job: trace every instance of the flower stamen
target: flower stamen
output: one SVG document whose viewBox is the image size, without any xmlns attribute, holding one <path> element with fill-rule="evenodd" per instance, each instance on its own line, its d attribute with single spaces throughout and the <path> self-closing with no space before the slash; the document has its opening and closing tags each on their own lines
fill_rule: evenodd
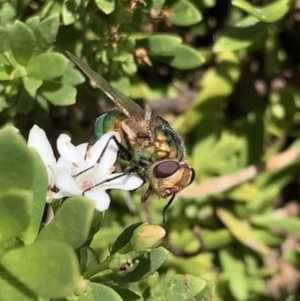
<svg viewBox="0 0 300 301">
<path fill-rule="evenodd" d="M 90 182 L 86 180 L 86 181 L 83 182 L 81 186 L 82 190 L 84 190 L 85 191 L 93 188 L 93 184 Z"/>
<path fill-rule="evenodd" d="M 111 173 L 115 172 L 116 168 L 115 166 L 111 166 L 109 169 L 110 174 Z"/>
</svg>

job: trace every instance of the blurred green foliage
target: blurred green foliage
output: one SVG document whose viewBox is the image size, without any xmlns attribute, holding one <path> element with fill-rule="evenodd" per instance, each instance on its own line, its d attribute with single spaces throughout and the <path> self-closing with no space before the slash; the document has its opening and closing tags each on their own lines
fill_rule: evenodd
<svg viewBox="0 0 300 301">
<path fill-rule="evenodd" d="M 114 86 L 135 99 L 147 101 L 157 114 L 167 111 L 166 117 L 185 139 L 191 164 L 196 171 L 196 182 L 180 194 L 168 213 L 167 229 L 169 256 L 162 247 L 140 254 L 133 250 L 120 257 L 114 256 L 124 245 L 116 249 L 116 239 L 127 226 L 132 232 L 123 238 L 123 245 L 129 242 L 134 228 L 142 221 L 160 225 L 163 201 L 154 199 L 144 206 L 140 205 L 140 192 L 135 192 L 131 200 L 127 194 L 113 192 L 114 203 L 103 218 L 95 216 L 88 202 L 81 198 L 67 201 L 57 212 L 52 223 L 40 231 L 46 188 L 46 175 L 36 153 L 29 152 L 20 137 L 5 129 L 0 133 L 0 296 L 8 296 L 6 300 L 36 300 L 37 296 L 48 298 L 66 297 L 70 300 L 189 300 L 297 300 L 296 294 L 299 289 L 300 248 L 298 238 L 300 230 L 299 145 L 300 72 L 300 18 L 299 1 L 293 0 L 221 0 L 35 0 L 0 0 L 0 124 L 14 123 L 25 135 L 35 122 L 45 129 L 54 141 L 62 131 L 69 131 L 76 142 L 90 140 L 94 119 L 111 106 L 68 60 L 65 54 L 65 49 L 84 59 Z M 108 255 L 112 262 L 109 273 L 103 272 L 93 278 L 89 272 L 103 263 Z M 80 273 L 93 281 L 86 293 L 81 295 L 78 286 Z M 129 274 L 116 275 L 121 262 L 129 262 Z M 240 181 L 242 170 L 251 175 L 254 169 L 256 173 Z M 137 258 L 143 263 L 140 269 L 133 264 Z M 220 180 L 209 185 L 203 185 L 213 179 Z M 78 296 L 70 296 L 78 289 Z"/>
</svg>

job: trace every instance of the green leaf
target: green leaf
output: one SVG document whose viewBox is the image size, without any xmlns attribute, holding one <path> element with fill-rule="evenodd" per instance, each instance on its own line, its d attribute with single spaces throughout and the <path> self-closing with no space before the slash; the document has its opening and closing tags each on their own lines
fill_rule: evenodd
<svg viewBox="0 0 300 301">
<path fill-rule="evenodd" d="M 34 97 L 28 93 L 26 89 L 23 87 L 22 87 L 19 93 L 18 101 L 17 106 L 17 111 L 18 113 L 27 114 L 31 111 L 34 105 L 35 101 Z"/>
<path fill-rule="evenodd" d="M 108 27 L 107 21 L 103 18 L 94 14 L 89 14 L 86 19 L 86 30 L 91 31 L 93 35 L 97 36 L 96 37 L 100 35 L 101 37 L 101 33 L 105 32 L 107 29 L 107 25 Z"/>
<path fill-rule="evenodd" d="M 88 246 L 83 246 L 83 247 L 79 249 L 79 253 L 80 263 L 81 269 L 83 272 L 88 271 L 93 269 L 100 263 L 99 256 L 96 252 L 95 250 Z"/>
<path fill-rule="evenodd" d="M 133 55 L 131 54 L 129 54 L 126 61 L 121 63 L 121 67 L 125 74 L 129 75 L 133 75 L 136 74 L 138 68 Z"/>
<path fill-rule="evenodd" d="M 79 296 L 77 300 L 80 301 L 87 301 L 85 300 L 92 301 L 106 300 L 109 301 L 123 301 L 119 294 L 118 294 L 112 289 L 108 286 L 102 284 L 96 283 L 92 283 L 92 281 L 89 285 L 88 290 L 84 295 Z"/>
<path fill-rule="evenodd" d="M 273 1 L 263 7 L 252 6 L 250 3 L 243 0 L 233 0 L 231 4 L 237 7 L 238 7 L 251 15 L 261 21 L 272 23 L 277 21 L 284 17 L 292 7 L 295 1 L 291 0 L 287 0 L 283 1 L 281 0 L 277 1 Z"/>
<path fill-rule="evenodd" d="M 250 3 L 243 0 L 233 0 L 232 3 L 232 5 L 237 7 L 243 10 L 259 20 L 263 21 L 264 20 L 264 16 L 262 14 L 261 10 L 256 7 L 251 5 Z"/>
<path fill-rule="evenodd" d="M 16 21 L 14 25 L 10 34 L 10 45 L 12 53 L 16 61 L 20 64 L 26 66 L 32 57 L 34 53 L 36 41 L 35 37 L 33 33 L 29 27 L 23 23 L 19 22 L 21 21 Z"/>
<path fill-rule="evenodd" d="M 26 144 L 24 140 L 13 128 L 8 126 L 0 130 L 0 185 L 1 189 L 0 191 L 0 195 L 10 190 L 20 189 L 31 190 L 33 182 L 33 166 L 32 159 Z"/>
<path fill-rule="evenodd" d="M 5 296 L 5 301 L 14 301 L 18 300 L 23 301 L 38 301 L 41 300 L 26 287 L 19 282 L 18 280 L 13 277 L 6 271 L 0 266 L 0 296 Z"/>
<path fill-rule="evenodd" d="M 256 186 L 249 182 L 245 182 L 245 183 L 239 185 L 231 189 L 225 194 L 232 200 L 242 202 L 249 202 L 253 200 L 259 193 L 259 191 Z"/>
<path fill-rule="evenodd" d="M 194 299 L 191 300 L 191 299 L 188 301 L 210 301 L 214 300 L 215 287 L 215 283 L 211 282 L 207 282 L 206 285 L 203 290 L 196 295 Z"/>
<path fill-rule="evenodd" d="M 73 293 L 77 282 L 79 279 L 79 269 L 76 256 L 71 247 L 64 243 L 51 241 L 45 241 L 32 244 L 32 245 L 9 250 L 2 257 L 0 263 L 12 276 L 20 282 L 19 286 L 22 284 L 42 298 L 59 298 L 68 296 Z"/>
<path fill-rule="evenodd" d="M 80 18 L 80 17 L 84 12 L 85 7 L 88 5 L 88 1 L 74 0 L 64 0 L 62 10 L 62 16 L 63 22 L 65 25 L 69 25 L 73 23 Z"/>
<path fill-rule="evenodd" d="M 190 1 L 186 0 L 178 0 L 180 1 L 175 1 L 173 5 L 171 5 L 169 9 L 170 11 L 171 16 L 169 20 L 172 24 L 180 26 L 188 26 L 193 25 L 201 21 L 202 17 L 202 16 L 199 10 Z"/>
<path fill-rule="evenodd" d="M 55 13 L 61 14 L 62 8 L 62 1 L 59 1 L 47 0 L 43 6 L 40 12 L 40 16 L 43 20 L 44 19 L 51 16 L 52 15 L 57 14 Z"/>
<path fill-rule="evenodd" d="M 13 0 L 9 1 L 16 7 L 16 10 L 19 14 L 24 11 L 27 7 L 30 1 L 31 0 Z M 0 2 L 8 2 L 4 0 L 0 0 Z"/>
<path fill-rule="evenodd" d="M 92 223 L 94 211 L 94 205 L 91 201 L 84 197 L 76 196 L 67 199 L 57 212 L 54 218 L 49 225 L 45 226 L 37 238 L 38 241 L 47 241 L 51 240 L 64 242 L 70 245 L 75 249 L 76 249 L 83 245 L 86 241 L 88 237 L 89 231 Z"/>
<path fill-rule="evenodd" d="M 10 75 L 10 79 L 17 80 L 23 77 L 24 76 L 26 76 L 26 69 L 23 67 L 19 65 L 18 67 L 17 65 Z M 17 91 L 19 87 L 17 86 L 19 85 L 12 85 L 15 90 Z"/>
<path fill-rule="evenodd" d="M 111 253 L 113 254 L 117 252 L 122 248 L 127 245 L 130 241 L 132 237 L 134 231 L 144 223 L 142 222 L 138 222 L 140 223 L 136 223 L 129 226 L 118 236 L 113 246 L 112 245 Z"/>
<path fill-rule="evenodd" d="M 294 266 L 298 269 L 300 268 L 300 253 L 296 250 L 291 250 L 289 249 L 285 251 L 284 250 L 283 259 L 288 262 Z"/>
<path fill-rule="evenodd" d="M 284 17 L 294 6 L 294 0 L 287 0 L 283 1 L 279 0 L 277 1 L 273 1 L 268 4 L 261 9 L 262 13 L 264 16 L 264 21 L 272 23 L 278 21 Z"/>
<path fill-rule="evenodd" d="M 35 30 L 34 33 L 36 37 L 37 45 L 37 49 L 40 50 L 44 51 L 48 49 L 52 45 L 56 38 L 58 32 L 59 26 L 59 14 L 54 14 L 42 21 Z"/>
<path fill-rule="evenodd" d="M 46 83 L 48 82 L 44 82 L 44 83 L 40 89 L 40 93 L 49 101 L 53 104 L 59 106 L 71 105 L 75 103 L 76 101 L 77 90 L 73 87 L 67 85 L 63 85 L 59 83 L 52 82 Z"/>
<path fill-rule="evenodd" d="M 173 125 L 173 128 L 183 134 L 185 134 L 189 132 L 197 126 L 207 112 L 208 109 L 214 111 L 222 105 L 224 100 L 232 93 L 240 76 L 241 70 L 239 57 L 235 53 L 229 52 L 217 54 L 216 60 L 218 64 L 208 69 L 202 79 L 200 83 L 201 92 L 195 98 L 191 107 L 186 111 L 184 115 L 180 116 Z"/>
<path fill-rule="evenodd" d="M 29 77 L 33 77 L 37 79 L 44 80 L 50 80 L 62 76 L 67 69 L 67 59 L 62 55 L 58 53 L 52 52 L 47 52 L 49 53 L 44 53 L 32 59 L 29 63 L 27 69 Z"/>
<path fill-rule="evenodd" d="M 38 16 L 33 16 L 26 20 L 25 24 L 34 32 L 36 28 L 37 28 L 40 23 L 40 17 Z"/>
<path fill-rule="evenodd" d="M 0 47 L 0 53 L 2 53 L 2 54 L 8 49 L 9 45 L 10 38 L 9 31 L 7 29 L 3 28 L 0 27 L 0 42 L 1 40 Z"/>
<path fill-rule="evenodd" d="M 63 75 L 62 80 L 62 84 L 70 86 L 75 86 L 85 82 L 85 78 L 80 71 L 69 65 L 66 71 Z"/>
<path fill-rule="evenodd" d="M 220 260 L 222 267 L 228 278 L 229 282 L 229 287 L 232 294 L 237 300 L 247 300 L 249 296 L 249 292 L 248 281 L 246 274 L 245 267 L 242 261 L 236 259 L 234 255 L 227 250 L 221 250 L 219 253 Z"/>
<path fill-rule="evenodd" d="M 192 69 L 198 67 L 204 63 L 205 62 L 205 58 L 195 49 L 188 45 L 181 44 L 168 53 L 164 56 L 155 56 L 155 60 L 156 59 L 165 63 L 173 67 L 181 70 L 185 70 Z"/>
<path fill-rule="evenodd" d="M 95 0 L 95 2 L 98 8 L 104 13 L 108 15 L 109 14 L 113 12 L 115 8 L 115 0 Z"/>
<path fill-rule="evenodd" d="M 244 49 L 252 45 L 265 34 L 269 26 L 268 24 L 258 21 L 253 17 L 246 18 L 235 27 L 226 27 L 219 37 L 215 43 L 213 47 L 213 52 L 235 51 L 239 50 Z"/>
<path fill-rule="evenodd" d="M 32 211 L 32 193 L 29 191 L 23 190 L 16 190 L 14 191 L 8 192 L 0 197 L 0 245 L 2 245 L 9 240 L 19 236 L 25 231 L 29 224 Z"/>
<path fill-rule="evenodd" d="M 163 247 L 158 247 L 160 248 L 152 249 L 149 253 L 141 254 L 133 251 L 128 254 L 133 262 L 137 261 L 139 262 L 136 268 L 131 272 L 123 276 L 113 275 L 109 277 L 110 280 L 121 283 L 128 283 L 135 282 L 139 281 L 148 277 L 152 274 L 159 269 L 166 259 L 169 252 Z"/>
<path fill-rule="evenodd" d="M 164 278 L 152 286 L 147 288 L 143 295 L 146 301 L 168 301 L 172 300 L 189 301 L 193 300 L 197 301 L 196 297 L 207 285 L 205 281 L 197 277 L 189 275 L 175 275 L 170 277 Z M 205 301 L 210 299 L 201 299 Z"/>
<path fill-rule="evenodd" d="M 155 34 L 157 35 L 152 35 L 149 37 L 145 39 L 139 40 L 139 43 L 143 44 L 140 46 L 144 47 L 149 55 L 162 55 L 167 54 L 182 43 L 181 37 L 164 34 Z"/>
<path fill-rule="evenodd" d="M 17 14 L 16 7 L 13 5 L 9 3 L 5 3 L 1 8 L 0 17 L 1 15 L 1 25 L 4 26 L 8 25 L 10 23 L 16 18 Z"/>
<path fill-rule="evenodd" d="M 244 158 L 243 158 L 243 167 L 253 164 L 255 164 L 259 162 L 263 153 L 264 141 L 265 136 L 265 132 L 263 116 L 259 113 L 254 112 L 250 112 L 247 116 L 244 124 L 242 128 L 242 131 L 245 136 L 245 140 L 246 144 L 244 153 L 243 154 Z"/>
<path fill-rule="evenodd" d="M 4 110 L 5 109 L 10 106 L 9 101 L 4 95 L 0 95 L 0 112 Z"/>
<path fill-rule="evenodd" d="M 123 94 L 128 95 L 130 94 L 128 94 L 130 91 L 130 81 L 128 77 L 128 76 L 125 75 L 110 81 L 111 86 L 121 91 L 122 91 L 126 92 Z"/>
<path fill-rule="evenodd" d="M 295 295 L 290 295 L 283 301 L 297 301 L 297 296 Z"/>
<path fill-rule="evenodd" d="M 22 78 L 24 86 L 24 87 L 29 94 L 33 97 L 35 97 L 37 89 L 42 85 L 43 81 L 39 79 L 28 77 L 24 77 Z"/>
<path fill-rule="evenodd" d="M 271 247 L 279 247 L 283 240 L 282 237 L 272 233 L 270 231 L 262 229 L 254 229 L 253 232 L 257 238 L 264 242 L 267 245 Z"/>
<path fill-rule="evenodd" d="M 292 216 L 288 217 L 277 216 L 274 214 L 264 214 L 260 215 L 254 216 L 250 219 L 252 223 L 257 226 L 266 228 L 273 232 L 277 233 L 292 234 L 296 234 L 300 232 L 300 222 L 299 218 L 293 217 Z"/>
<path fill-rule="evenodd" d="M 128 289 L 122 288 L 115 285 L 109 285 L 110 289 L 111 288 L 120 295 L 123 300 L 130 301 L 143 301 L 144 299 L 140 296 L 132 291 Z"/>
<path fill-rule="evenodd" d="M 294 164 L 287 165 L 282 168 L 264 172 L 258 175 L 255 180 L 255 183 L 258 188 L 260 193 L 257 196 L 257 197 L 247 204 L 247 209 L 250 212 L 254 212 L 260 214 L 263 212 L 261 211 L 266 209 L 264 208 L 269 208 L 270 204 L 273 204 L 274 200 L 278 195 L 283 188 L 292 180 L 293 174 L 295 172 L 300 168 L 296 161 Z M 292 150 L 292 148 L 289 149 Z"/>
<path fill-rule="evenodd" d="M 45 165 L 40 156 L 34 149 L 29 149 L 30 152 L 33 159 L 34 176 L 32 189 L 33 193 L 33 202 L 32 206 L 33 212 L 31 218 L 30 223 L 26 230 L 22 235 L 25 245 L 31 244 L 36 238 L 38 234 L 40 227 L 44 211 L 45 206 L 46 196 L 48 185 L 48 178 L 46 169 Z"/>
</svg>

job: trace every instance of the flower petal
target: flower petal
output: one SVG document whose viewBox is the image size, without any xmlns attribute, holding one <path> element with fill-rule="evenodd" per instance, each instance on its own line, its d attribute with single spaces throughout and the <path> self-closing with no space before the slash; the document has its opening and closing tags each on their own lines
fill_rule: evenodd
<svg viewBox="0 0 300 301">
<path fill-rule="evenodd" d="M 47 191 L 46 199 L 46 203 L 50 203 L 54 200 L 58 199 L 62 199 L 62 198 L 70 196 L 70 194 L 65 192 L 61 190 L 57 192 L 54 192 L 50 190 Z"/>
<path fill-rule="evenodd" d="M 56 166 L 56 173 L 58 173 L 66 170 L 70 172 L 73 175 L 79 174 L 81 172 L 89 168 L 91 166 L 86 166 L 84 160 L 78 160 L 82 162 L 81 163 L 80 165 L 70 163 L 70 160 L 67 161 L 65 158 L 67 156 L 62 157 L 61 155 L 58 160 Z M 77 146 L 76 147 L 76 148 L 79 153 L 80 158 L 84 158 L 88 145 L 88 143 L 84 143 Z"/>
<path fill-rule="evenodd" d="M 104 181 L 107 179 L 112 171 L 114 171 L 114 167 L 110 167 L 110 169 L 108 170 L 103 170 L 102 165 L 97 163 L 96 163 L 92 169 L 91 168 L 91 172 L 89 175 L 90 179 L 91 179 L 93 184 L 95 185 Z"/>
<path fill-rule="evenodd" d="M 68 135 L 64 134 L 62 134 L 58 137 L 57 142 L 57 149 L 61 157 L 72 166 L 76 168 L 83 165 L 84 159 L 79 150 L 71 143 L 71 139 Z"/>
<path fill-rule="evenodd" d="M 34 125 L 30 131 L 29 133 L 28 140 L 28 145 L 29 149 L 31 147 L 35 149 L 39 154 L 47 169 L 48 179 L 48 184 L 52 185 L 54 181 L 54 170 L 56 162 L 52 148 L 50 144 L 44 131 L 36 125 Z"/>
<path fill-rule="evenodd" d="M 55 169 L 56 174 L 61 173 L 59 172 L 67 171 L 71 174 L 72 170 L 73 172 L 74 167 L 62 157 L 60 157 L 57 162 Z M 73 173 L 76 174 L 76 172 Z"/>
<path fill-rule="evenodd" d="M 64 171 L 56 175 L 56 187 L 61 190 L 60 192 L 61 194 L 65 194 L 65 196 L 70 195 L 68 196 L 75 195 L 81 195 L 83 191 L 80 188 L 77 184 L 74 177 L 73 177 L 66 171 Z"/>
<path fill-rule="evenodd" d="M 50 144 L 44 131 L 36 125 L 34 125 L 30 131 L 29 133 L 28 140 L 28 147 L 31 147 L 37 150 L 45 164 L 49 164 L 53 165 L 52 163 L 56 161 L 54 155 L 52 148 Z"/>
<path fill-rule="evenodd" d="M 80 154 L 81 154 L 82 158 L 85 158 L 87 150 L 90 148 L 89 143 L 83 143 L 76 146 L 76 147 Z"/>
<path fill-rule="evenodd" d="M 132 190 L 138 189 L 140 187 L 144 184 L 144 180 L 143 180 L 139 177 L 135 175 L 129 175 L 125 174 L 115 179 L 114 178 L 122 174 L 118 173 L 108 175 L 107 179 L 114 179 L 110 181 L 102 184 L 101 186 L 103 190 L 113 189 Z"/>
<path fill-rule="evenodd" d="M 86 162 L 92 165 L 99 161 L 99 165 L 101 166 L 101 170 L 104 171 L 108 171 L 114 164 L 117 158 L 118 152 L 118 148 L 114 140 L 111 139 L 114 135 L 118 141 L 122 141 L 120 140 L 120 136 L 118 133 L 114 132 L 109 132 L 105 134 L 98 140 L 96 142 L 90 149 L 88 152 L 88 156 L 86 156 Z"/>
<path fill-rule="evenodd" d="M 110 202 L 111 201 L 109 195 L 104 191 L 100 188 L 95 187 L 95 188 L 85 192 L 84 195 L 85 196 L 91 199 L 95 204 L 95 208 L 96 210 L 101 212 L 106 210 L 109 208 Z"/>
</svg>

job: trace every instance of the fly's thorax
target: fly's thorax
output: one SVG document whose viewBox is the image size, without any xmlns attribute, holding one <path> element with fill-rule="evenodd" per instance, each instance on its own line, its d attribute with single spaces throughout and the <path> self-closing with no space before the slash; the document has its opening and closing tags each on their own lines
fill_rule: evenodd
<svg viewBox="0 0 300 301">
<path fill-rule="evenodd" d="M 194 169 L 184 162 L 180 162 L 176 160 L 164 160 L 154 164 L 148 168 L 148 177 L 150 181 L 152 187 L 156 194 L 164 198 L 176 194 L 186 187 L 192 183 L 195 177 L 195 173 Z"/>
<path fill-rule="evenodd" d="M 137 147 L 133 153 L 133 159 L 132 159 L 135 165 L 138 166 L 147 168 L 149 166 L 153 164 L 152 160 L 155 152 L 156 150 L 154 145 L 149 145 L 146 147 L 138 148 Z"/>
<path fill-rule="evenodd" d="M 136 115 L 126 119 L 122 121 L 122 128 L 130 145 L 131 145 L 133 149 L 136 148 L 144 148 L 150 145 L 154 142 L 153 141 L 154 137 L 153 132 L 150 126 L 150 121 L 146 120 L 142 117 L 138 115 Z"/>
<path fill-rule="evenodd" d="M 94 127 L 94 134 L 96 139 L 98 139 L 104 134 L 110 131 L 114 131 L 119 133 L 121 137 L 123 136 L 122 123 L 122 122 L 126 117 L 123 113 L 118 110 L 112 110 L 106 112 L 102 114 L 96 119 Z"/>
</svg>

